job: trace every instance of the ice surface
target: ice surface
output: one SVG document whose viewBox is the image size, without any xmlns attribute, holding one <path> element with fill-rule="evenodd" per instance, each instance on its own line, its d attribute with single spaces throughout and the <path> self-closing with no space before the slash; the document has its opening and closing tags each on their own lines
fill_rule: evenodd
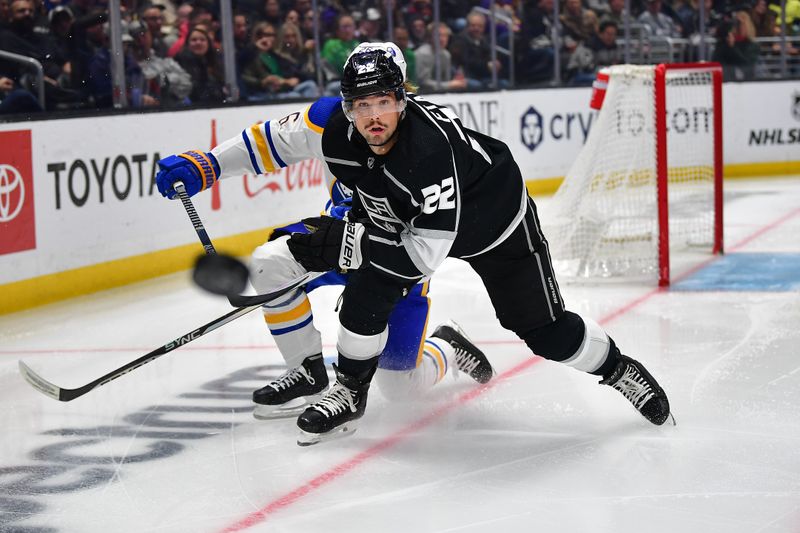
<svg viewBox="0 0 800 533">
<path fill-rule="evenodd" d="M 530 532 L 798 532 L 800 526 L 800 304 L 798 290 L 660 291 L 650 286 L 620 283 L 561 287 L 569 308 L 601 321 L 625 352 L 643 361 L 669 393 L 678 426 L 652 427 L 618 393 L 575 370 L 530 356 L 524 345 L 499 327 L 480 282 L 461 262 L 451 261 L 438 272 L 432 283 L 432 326 L 450 317 L 460 322 L 498 368 L 499 376 L 482 390 L 466 379 L 445 382 L 424 399 L 406 404 L 389 403 L 374 389 L 362 425 L 354 437 L 307 448 L 296 447 L 294 420 L 257 421 L 251 417 L 250 393 L 282 370 L 280 358 L 257 311 L 70 403 L 59 403 L 31 389 L 16 372 L 19 357 L 57 385 L 81 385 L 228 311 L 227 302 L 194 289 L 185 273 L 0 318 L 0 531 L 127 532 L 213 532 L 242 530 L 280 532 Z M 800 252 L 800 179 L 726 182 L 726 246 L 728 254 L 795 254 Z M 336 290 L 326 289 L 313 293 L 316 325 L 322 330 L 326 356 L 334 356 Z M 676 280 L 696 266 L 678 262 L 673 267 Z"/>
</svg>

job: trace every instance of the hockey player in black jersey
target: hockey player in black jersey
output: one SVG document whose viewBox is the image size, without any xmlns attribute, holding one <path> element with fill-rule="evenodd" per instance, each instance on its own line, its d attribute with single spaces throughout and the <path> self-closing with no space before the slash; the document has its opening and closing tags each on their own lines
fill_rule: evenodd
<svg viewBox="0 0 800 533">
<path fill-rule="evenodd" d="M 541 232 L 534 202 L 529 198 L 519 169 L 505 143 L 466 128 L 450 110 L 406 92 L 404 65 L 393 44 L 363 44 L 349 57 L 343 73 L 341 102 L 322 99 L 311 106 L 304 119 L 321 133 L 317 146 L 340 190 L 352 193 L 352 208 L 344 219 L 326 216 L 304 219 L 304 231 L 292 233 L 287 243 L 291 256 L 305 271 L 348 271 L 339 317 L 337 380 L 327 392 L 299 416 L 297 423 L 301 430 L 299 444 L 312 444 L 348 430 L 364 414 L 370 385 L 386 345 L 391 314 L 419 282 L 430 277 L 447 256 L 466 260 L 482 279 L 502 326 L 515 332 L 538 355 L 594 375 L 623 394 L 646 419 L 659 426 L 671 416 L 667 396 L 641 363 L 621 354 L 617 346 L 596 322 L 566 310 L 551 265 L 547 241 Z M 284 124 L 283 129 L 266 124 L 271 152 L 263 155 L 249 146 L 249 133 L 242 133 L 255 172 L 266 155 L 276 155 L 293 142 L 313 143 Z M 212 150 L 211 171 L 200 184 L 210 183 L 222 173 L 246 171 L 241 148 L 235 143 Z M 164 177 L 164 194 L 169 194 L 170 179 Z M 441 339 L 450 344 L 447 332 L 440 332 Z"/>
<path fill-rule="evenodd" d="M 341 98 L 325 98 L 283 118 L 253 125 L 234 138 L 227 140 L 209 152 L 192 151 L 162 159 L 156 181 L 161 193 L 169 197 L 174 197 L 173 184 L 182 180 L 191 195 L 208 188 L 218 179 L 240 175 L 245 172 L 258 174 L 312 158 L 322 161 L 331 198 L 326 213 L 335 218 L 343 218 L 350 209 L 352 191 L 337 179 L 330 167 L 342 163 L 323 154 L 322 141 L 330 117 L 342 114 Z M 430 337 L 425 337 L 429 314 L 428 280 L 407 286 L 407 295 L 394 306 L 381 344 L 379 369 L 375 378 L 383 395 L 392 400 L 418 397 L 450 375 L 465 374 L 480 384 L 492 379 L 493 370 L 485 356 L 469 339 L 457 324 L 451 322 L 438 326 Z M 322 355 L 320 332 L 314 327 L 312 310 L 307 293 L 319 286 L 346 283 L 348 275 L 331 271 L 301 289 L 273 301 L 263 307 L 264 317 L 288 369 L 284 374 L 253 393 L 255 417 L 261 419 L 279 418 L 298 415 L 310 404 L 321 399 L 328 387 L 329 381 Z M 287 248 L 290 233 L 310 231 L 300 222 L 275 230 L 269 241 L 254 251 L 250 266 L 250 279 L 259 292 L 266 292 L 307 272 Z M 353 338 L 340 332 L 340 349 L 353 351 Z M 351 433 L 355 426 L 352 422 L 330 435 Z"/>
</svg>

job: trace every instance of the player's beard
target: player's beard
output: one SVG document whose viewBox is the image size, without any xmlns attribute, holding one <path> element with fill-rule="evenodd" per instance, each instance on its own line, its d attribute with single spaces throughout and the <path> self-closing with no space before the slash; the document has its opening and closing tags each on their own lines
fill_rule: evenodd
<svg viewBox="0 0 800 533">
<path fill-rule="evenodd" d="M 392 132 L 388 136 L 389 127 L 379 120 L 373 120 L 365 129 L 365 139 L 368 145 L 378 147 L 384 146 L 392 140 L 398 131 L 397 125 Z M 385 130 L 377 137 L 370 132 L 370 129 L 376 126 L 379 126 Z"/>
</svg>

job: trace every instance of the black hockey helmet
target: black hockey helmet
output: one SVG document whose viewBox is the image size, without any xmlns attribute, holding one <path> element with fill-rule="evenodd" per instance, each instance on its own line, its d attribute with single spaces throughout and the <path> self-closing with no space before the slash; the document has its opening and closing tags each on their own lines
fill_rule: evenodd
<svg viewBox="0 0 800 533">
<path fill-rule="evenodd" d="M 346 61 L 341 82 L 341 93 L 343 100 L 343 106 L 347 114 L 354 99 L 371 95 L 391 92 L 395 94 L 397 100 L 405 107 L 406 96 L 404 86 L 406 79 L 406 63 L 401 50 L 393 43 L 363 43 L 355 48 Z"/>
</svg>

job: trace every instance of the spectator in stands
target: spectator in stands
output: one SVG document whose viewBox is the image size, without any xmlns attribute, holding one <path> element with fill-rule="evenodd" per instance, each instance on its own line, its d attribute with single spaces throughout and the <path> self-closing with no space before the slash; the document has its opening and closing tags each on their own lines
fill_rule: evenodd
<svg viewBox="0 0 800 533">
<path fill-rule="evenodd" d="M 233 15 L 233 35 L 234 45 L 236 49 L 237 57 L 241 52 L 241 51 L 250 47 L 251 46 L 250 37 L 250 26 L 248 18 L 246 14 L 238 12 Z"/>
<path fill-rule="evenodd" d="M 68 4 L 76 20 L 84 16 L 97 11 L 104 10 L 104 6 L 99 5 L 96 0 L 70 0 Z"/>
<path fill-rule="evenodd" d="M 0 49 L 35 59 L 40 62 L 44 70 L 44 88 L 46 95 L 46 103 L 49 109 L 55 108 L 61 105 L 71 105 L 79 100 L 79 96 L 65 88 L 69 83 L 68 72 L 64 71 L 65 64 L 68 68 L 66 51 L 60 50 L 56 42 L 50 35 L 35 31 L 35 6 L 31 0 L 12 0 L 10 8 L 11 18 L 6 29 L 0 30 Z M 24 68 L 17 63 L 11 63 L 0 59 L 0 69 L 6 72 L 6 76 L 13 80 L 16 87 L 21 87 L 36 93 L 36 80 L 29 69 Z"/>
<path fill-rule="evenodd" d="M 453 38 L 450 45 L 450 50 L 455 69 L 462 69 L 470 89 L 479 89 L 488 88 L 492 80 L 492 72 L 494 68 L 499 72 L 502 66 L 499 60 L 492 64 L 490 44 L 485 34 L 486 26 L 486 17 L 481 13 L 473 11 L 467 17 L 467 26 L 463 32 Z M 501 86 L 508 84 L 507 80 L 499 79 Z"/>
<path fill-rule="evenodd" d="M 77 17 L 70 26 L 70 34 L 67 40 L 65 49 L 70 65 L 70 88 L 76 92 L 80 101 L 88 104 L 90 99 L 89 80 L 89 65 L 97 50 L 104 46 L 105 40 L 104 24 L 108 18 L 107 12 L 96 10 L 87 14 Z"/>
<path fill-rule="evenodd" d="M 88 65 L 88 81 L 89 91 L 95 107 L 100 108 L 108 108 L 113 106 L 113 87 L 111 74 L 111 54 L 109 40 L 109 27 L 107 22 L 103 28 L 104 39 L 102 45 L 97 48 Z M 139 107 L 141 103 L 137 94 L 133 89 L 140 87 L 141 71 L 132 54 L 131 44 L 133 40 L 124 27 L 122 35 L 124 69 L 126 84 L 125 89 L 128 101 L 135 107 Z"/>
<path fill-rule="evenodd" d="M 517 60 L 516 76 L 518 81 L 522 83 L 534 83 L 552 79 L 554 62 L 554 51 L 552 37 L 553 25 L 554 0 L 527 0 L 523 7 L 523 17 L 521 43 L 516 52 Z"/>
<path fill-rule="evenodd" d="M 417 72 L 415 51 L 409 48 L 409 32 L 405 27 L 399 26 L 394 28 L 393 41 L 400 49 L 402 52 L 407 65 L 406 76 L 408 81 L 417 86 L 417 79 L 416 70 Z"/>
<path fill-rule="evenodd" d="M 250 20 L 255 22 L 260 19 L 264 6 L 263 0 L 233 0 L 233 8 L 238 12 L 245 14 L 248 18 Z"/>
<path fill-rule="evenodd" d="M 686 38 L 691 38 L 696 40 L 700 32 L 700 25 L 699 0 L 688 0 L 676 9 L 679 24 L 682 30 L 682 36 Z M 713 7 L 713 0 L 704 0 L 705 18 L 706 26 L 704 32 L 705 35 L 713 37 L 716 33 L 716 27 L 722 22 L 723 18 Z"/>
<path fill-rule="evenodd" d="M 349 15 L 340 15 L 337 20 L 336 25 L 336 37 L 326 41 L 321 52 L 321 56 L 324 63 L 323 68 L 325 72 L 327 84 L 325 93 L 334 96 L 339 94 L 340 85 L 339 81 L 343 73 L 343 67 L 349 55 L 360 42 L 355 38 L 355 23 L 353 17 Z"/>
<path fill-rule="evenodd" d="M 756 0 L 750 11 L 750 16 L 754 26 L 757 37 L 775 37 L 780 31 L 777 22 L 777 14 L 768 8 L 767 0 Z"/>
<path fill-rule="evenodd" d="M 10 4 L 9 0 L 0 0 L 0 28 L 4 28 L 10 19 Z"/>
<path fill-rule="evenodd" d="M 662 12 L 662 0 L 645 0 L 646 10 L 641 13 L 637 20 L 638 23 L 642 24 L 648 28 L 651 35 L 661 37 L 677 38 L 681 36 L 681 27 L 670 17 Z"/>
<path fill-rule="evenodd" d="M 184 50 L 186 47 L 190 31 L 195 28 L 203 29 L 212 42 L 212 49 L 219 50 L 219 47 L 215 40 L 216 25 L 213 15 L 210 10 L 201 5 L 194 5 L 187 21 L 183 22 L 179 29 L 179 35 L 168 51 L 167 55 L 172 58 Z"/>
<path fill-rule="evenodd" d="M 421 19 L 423 23 L 421 27 L 426 28 L 429 23 L 433 20 L 433 6 L 431 0 L 410 0 L 402 9 L 404 12 L 405 26 L 409 27 L 412 20 L 417 19 Z"/>
<path fill-rule="evenodd" d="M 48 14 L 50 25 L 50 35 L 55 42 L 55 46 L 65 56 L 65 63 L 62 65 L 61 84 L 68 87 L 72 85 L 72 66 L 70 62 L 70 51 L 72 36 L 72 26 L 74 21 L 74 17 L 70 9 L 63 5 L 56 5 Z"/>
<path fill-rule="evenodd" d="M 608 0 L 608 5 L 609 9 L 608 12 L 602 15 L 601 20 L 607 20 L 612 21 L 618 25 L 616 26 L 620 29 L 624 27 L 626 14 L 625 7 L 625 0 Z M 633 23 L 634 19 L 631 19 L 631 23 Z"/>
<path fill-rule="evenodd" d="M 39 112 L 43 110 L 35 96 L 29 91 L 17 87 L 13 79 L 0 74 L 0 114 L 27 113 L 32 113 Z"/>
<path fill-rule="evenodd" d="M 256 50 L 252 43 L 250 32 L 249 16 L 242 12 L 235 12 L 233 19 L 233 36 L 235 52 L 235 59 L 237 80 L 237 84 L 242 98 L 247 98 L 247 88 L 241 78 L 241 73 L 245 66 L 252 61 L 256 54 Z"/>
<path fill-rule="evenodd" d="M 49 28 L 48 9 L 43 0 L 33 0 L 33 7 L 34 11 L 33 15 L 34 19 L 34 31 L 43 34 L 49 34 Z"/>
<path fill-rule="evenodd" d="M 430 41 L 414 50 L 416 61 L 416 81 L 420 88 L 420 92 L 447 91 L 461 91 L 467 88 L 467 83 L 462 71 L 457 77 L 453 75 L 451 56 L 448 46 L 452 30 L 444 23 L 432 23 L 429 28 Z M 434 39 L 439 39 L 440 78 L 437 82 L 435 66 L 435 49 L 433 45 Z"/>
<path fill-rule="evenodd" d="M 722 23 L 718 29 L 717 42 L 712 59 L 721 63 L 725 80 L 753 80 L 760 53 L 759 45 L 755 42 L 755 29 L 749 15 L 746 11 L 737 11 L 731 23 Z"/>
<path fill-rule="evenodd" d="M 490 12 L 493 5 L 494 6 L 495 20 L 496 41 L 499 45 L 507 48 L 509 45 L 509 39 L 519 35 L 521 30 L 520 26 L 521 22 L 517 14 L 517 10 L 515 4 L 515 0 L 480 0 L 478 5 Z M 503 19 L 507 18 L 511 19 L 510 25 Z"/>
<path fill-rule="evenodd" d="M 253 101 L 261 101 L 279 98 L 298 98 L 302 97 L 311 98 L 318 96 L 317 85 L 312 81 L 299 79 L 299 68 L 293 72 L 288 69 L 298 66 L 287 61 L 275 52 L 276 36 L 275 27 L 265 21 L 256 25 L 253 32 L 253 41 L 257 51 L 257 56 L 245 68 L 242 73 L 242 78 L 249 91 L 248 100 Z"/>
<path fill-rule="evenodd" d="M 289 62 L 296 66 L 291 69 L 298 73 L 297 76 L 303 80 L 316 80 L 317 75 L 317 71 L 314 59 L 314 48 L 310 49 L 306 48 L 303 42 L 303 35 L 297 25 L 286 21 L 278 32 L 278 41 L 276 45 L 277 53 Z"/>
<path fill-rule="evenodd" d="M 188 2 L 184 2 L 179 5 L 175 11 L 175 19 L 167 32 L 165 34 L 162 26 L 162 33 L 164 33 L 164 41 L 167 46 L 167 55 L 171 55 L 169 53 L 175 43 L 181 36 L 184 32 L 188 33 L 189 21 L 194 6 Z"/>
<path fill-rule="evenodd" d="M 312 0 L 294 0 L 292 4 L 292 9 L 298 12 L 301 19 L 305 15 L 312 9 Z"/>
<path fill-rule="evenodd" d="M 381 23 L 382 19 L 380 11 L 377 8 L 371 7 L 367 9 L 365 14 L 358 25 L 357 38 L 360 42 L 383 42 L 384 40 L 381 35 Z"/>
<path fill-rule="evenodd" d="M 602 18 L 603 17 L 611 12 L 610 0 L 587 0 L 586 7 L 590 10 L 595 13 L 598 18 Z"/>
<path fill-rule="evenodd" d="M 440 18 L 453 32 L 460 32 L 465 28 L 467 23 L 465 14 L 468 14 L 473 4 L 472 0 L 440 0 Z M 413 40 L 413 31 L 412 33 L 412 42 Z"/>
<path fill-rule="evenodd" d="M 169 49 L 164 39 L 162 32 L 162 27 L 164 19 L 164 6 L 157 4 L 150 4 L 141 10 L 141 20 L 147 25 L 152 41 L 152 49 L 158 57 L 166 57 Z"/>
<path fill-rule="evenodd" d="M 788 36 L 793 36 L 800 35 L 800 0 L 786 0 L 785 6 L 786 18 L 785 22 Z M 770 4 L 769 8 L 776 13 L 777 17 L 776 24 L 780 27 L 782 22 L 781 15 L 781 7 L 780 2 Z"/>
<path fill-rule="evenodd" d="M 295 25 L 299 27 L 300 23 L 300 15 L 297 11 L 293 9 L 289 9 L 285 14 L 284 18 L 283 23 L 290 23 Z"/>
<path fill-rule="evenodd" d="M 187 103 L 192 89 L 192 82 L 191 77 L 173 58 L 159 57 L 152 46 L 153 39 L 149 27 L 145 24 L 137 21 L 130 24 L 128 32 L 133 39 L 132 49 L 134 58 L 142 71 L 141 86 L 136 88 L 141 94 L 141 102 L 143 107 L 152 107 L 156 106 L 171 107 Z"/>
<path fill-rule="evenodd" d="M 410 45 L 412 49 L 415 49 L 427 42 L 429 37 L 427 31 L 427 24 L 421 16 L 411 17 L 408 25 L 410 36 Z M 463 26 L 466 27 L 466 22 Z"/>
<path fill-rule="evenodd" d="M 755 28 L 756 37 L 767 37 L 772 38 L 781 36 L 781 28 L 778 22 L 778 16 L 773 10 L 769 9 L 766 0 L 756 0 L 754 5 L 750 11 L 750 16 Z M 796 55 L 800 53 L 800 49 L 794 46 L 791 42 L 787 42 L 786 52 L 791 55 Z M 781 50 L 781 44 L 776 42 L 771 45 L 771 53 L 775 54 L 779 54 Z"/>
<path fill-rule="evenodd" d="M 300 30 L 298 26 L 286 21 L 278 31 L 276 47 L 277 54 L 284 60 L 284 69 L 289 77 L 297 77 L 302 82 L 310 81 L 311 83 L 301 87 L 301 97 L 319 97 L 319 91 L 317 85 L 315 60 L 313 49 L 308 49 L 304 47 Z"/>
<path fill-rule="evenodd" d="M 600 23 L 597 34 L 586 42 L 579 45 L 570 57 L 567 69 L 568 78 L 575 85 L 591 85 L 595 78 L 597 72 L 600 68 L 621 63 L 623 59 L 621 51 L 618 47 L 616 42 L 618 31 L 616 23 L 610 20 L 605 20 Z"/>
<path fill-rule="evenodd" d="M 63 5 L 58 5 L 51 10 L 48 14 L 50 29 L 50 35 L 56 40 L 56 44 L 62 52 L 66 51 L 68 47 L 68 42 L 71 37 L 71 26 L 74 21 L 74 17 L 70 9 Z"/>
<path fill-rule="evenodd" d="M 564 46 L 569 53 L 573 52 L 580 43 L 588 41 L 596 32 L 598 23 L 597 16 L 594 12 L 583 7 L 580 0 L 565 0 L 564 5 L 560 19 L 564 32 L 565 41 Z"/>
<path fill-rule="evenodd" d="M 275 28 L 279 27 L 283 21 L 283 12 L 279 0 L 265 0 L 262 14 L 261 15 L 261 20 L 270 23 Z"/>
<path fill-rule="evenodd" d="M 177 54 L 175 58 L 182 68 L 190 74 L 192 81 L 192 90 L 190 94 L 191 104 L 207 104 L 222 103 L 224 99 L 224 77 L 221 69 L 219 56 L 214 47 L 213 42 L 207 30 L 198 26 L 190 30 L 184 48 Z"/>
<path fill-rule="evenodd" d="M 315 14 L 313 10 L 309 10 L 301 15 L 300 28 L 302 35 L 302 39 L 305 44 L 305 48 L 314 48 L 314 20 Z"/>
</svg>

